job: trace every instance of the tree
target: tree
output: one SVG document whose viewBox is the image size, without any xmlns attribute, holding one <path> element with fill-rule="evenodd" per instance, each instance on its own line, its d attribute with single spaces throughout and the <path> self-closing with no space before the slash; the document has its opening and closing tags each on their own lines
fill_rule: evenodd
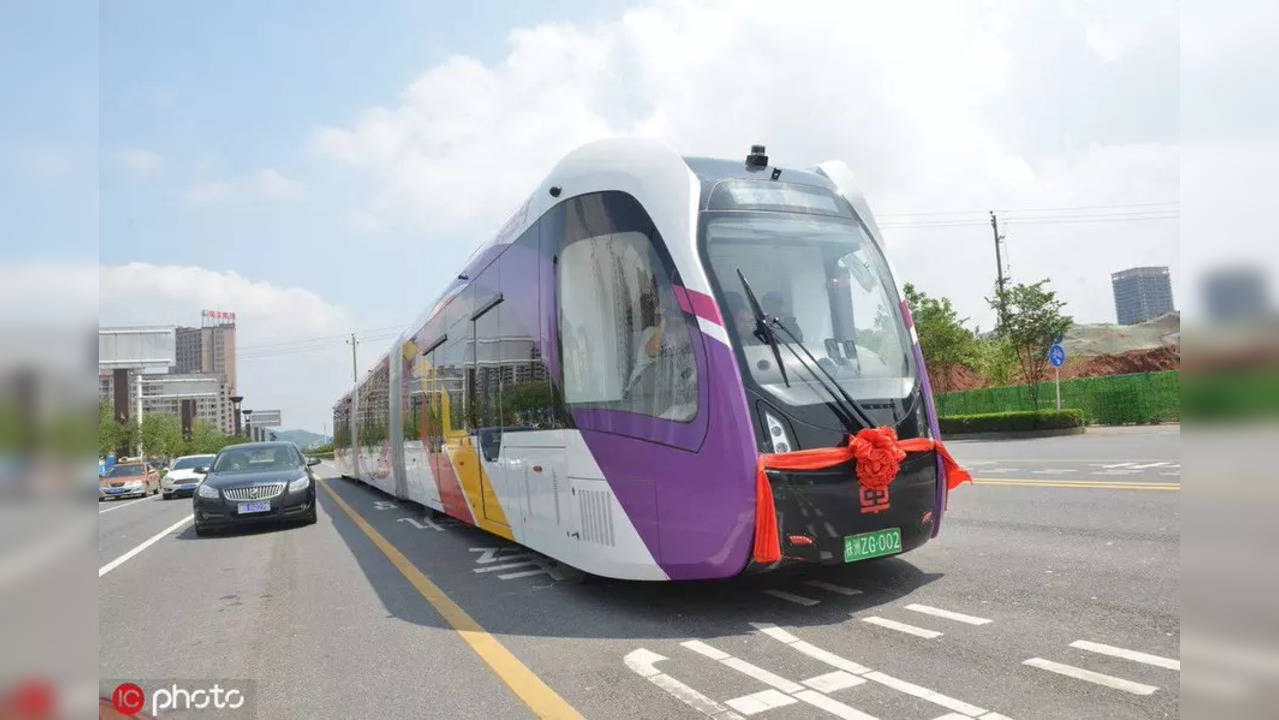
<svg viewBox="0 0 1279 720">
<path fill-rule="evenodd" d="M 977 339 L 963 324 L 968 318 L 960 318 L 948 298 L 931 298 L 908 283 L 903 288 L 914 322 L 922 354 L 933 386 L 939 392 L 948 391 L 953 370 L 958 365 L 973 366 L 978 360 Z"/>
<path fill-rule="evenodd" d="M 100 455 L 104 457 L 113 453 L 124 455 L 130 454 L 135 446 L 137 437 L 137 426 L 132 423 L 120 423 L 115 420 L 112 406 L 105 402 L 99 402 L 98 450 Z"/>
<path fill-rule="evenodd" d="M 1055 298 L 1055 292 L 1047 287 L 1050 280 L 1046 279 L 1030 284 L 1018 284 L 996 293 L 997 297 L 989 302 L 997 311 L 1001 297 L 1006 310 L 1006 319 L 999 332 L 1012 348 L 1023 377 L 1027 383 L 1033 407 L 1038 410 L 1039 384 L 1046 377 L 1049 351 L 1054 342 L 1072 325 L 1073 319 L 1061 312 L 1066 303 Z"/>
<path fill-rule="evenodd" d="M 184 444 L 182 454 L 210 454 L 218 452 L 225 446 L 247 441 L 241 437 L 223 434 L 217 427 L 205 420 L 195 420 L 192 425 L 191 439 Z"/>
<path fill-rule="evenodd" d="M 152 457 L 172 457 L 180 455 L 185 446 L 181 430 L 181 422 L 177 416 L 169 413 L 151 413 L 143 416 L 141 426 L 141 437 L 143 449 Z"/>
<path fill-rule="evenodd" d="M 1010 342 L 1005 338 L 996 336 L 979 339 L 977 346 L 977 357 L 975 368 L 980 375 L 991 384 L 997 386 L 1011 385 L 1015 382 L 1014 372 L 1017 365 L 1017 356 Z"/>
</svg>

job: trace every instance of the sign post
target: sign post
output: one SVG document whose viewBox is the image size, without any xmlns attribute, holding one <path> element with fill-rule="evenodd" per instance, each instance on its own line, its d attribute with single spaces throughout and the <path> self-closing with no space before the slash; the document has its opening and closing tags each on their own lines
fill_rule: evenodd
<svg viewBox="0 0 1279 720">
<path fill-rule="evenodd" d="M 1066 354 L 1064 348 L 1057 342 L 1050 348 L 1049 355 L 1049 359 L 1054 368 L 1055 374 L 1056 409 L 1061 411 L 1060 372 L 1060 368 L 1064 363 L 1066 359 Z"/>
</svg>

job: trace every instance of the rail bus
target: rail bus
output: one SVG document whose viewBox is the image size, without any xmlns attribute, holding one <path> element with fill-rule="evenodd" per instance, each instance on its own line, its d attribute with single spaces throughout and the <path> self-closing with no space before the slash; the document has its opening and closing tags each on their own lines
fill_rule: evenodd
<svg viewBox="0 0 1279 720">
<path fill-rule="evenodd" d="M 858 485 L 852 461 L 819 470 L 767 471 L 782 557 L 763 563 L 751 552 L 757 531 L 757 466 L 762 456 L 839 446 L 862 427 L 891 427 L 900 438 L 939 438 L 932 396 L 909 313 L 888 262 L 881 233 L 846 163 L 834 160 L 806 169 L 775 167 L 758 145 L 743 160 L 683 157 L 656 141 L 614 138 L 585 145 L 565 155 L 492 239 L 475 250 L 436 300 L 334 407 L 335 458 L 341 474 L 492 533 L 595 576 L 640 580 L 711 579 L 798 563 L 834 564 L 849 561 L 849 539 L 892 529 L 879 554 L 910 551 L 938 533 L 947 497 L 946 466 L 933 450 L 906 456 L 890 489 L 869 493 Z"/>
</svg>

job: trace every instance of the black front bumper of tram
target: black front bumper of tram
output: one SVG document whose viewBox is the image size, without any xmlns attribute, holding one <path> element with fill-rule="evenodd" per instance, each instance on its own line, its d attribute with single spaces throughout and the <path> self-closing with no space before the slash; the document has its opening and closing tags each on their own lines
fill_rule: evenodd
<svg viewBox="0 0 1279 720">
<path fill-rule="evenodd" d="M 827 564 L 845 563 L 844 546 L 846 537 L 896 527 L 901 531 L 901 551 L 905 552 L 924 544 L 931 536 L 936 516 L 936 462 L 934 452 L 909 454 L 901 463 L 899 474 L 889 487 L 886 496 L 867 491 L 858 482 L 852 462 L 821 470 L 809 471 L 768 471 L 777 513 L 783 564 L 796 561 Z"/>
</svg>

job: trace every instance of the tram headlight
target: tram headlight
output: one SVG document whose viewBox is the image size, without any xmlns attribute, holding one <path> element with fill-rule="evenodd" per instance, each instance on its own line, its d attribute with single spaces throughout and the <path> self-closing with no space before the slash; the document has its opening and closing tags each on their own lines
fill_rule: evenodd
<svg viewBox="0 0 1279 720">
<path fill-rule="evenodd" d="M 794 450 L 794 444 L 787 432 L 785 427 L 781 421 L 770 412 L 764 411 L 764 417 L 769 440 L 774 453 L 786 453 Z"/>
</svg>

